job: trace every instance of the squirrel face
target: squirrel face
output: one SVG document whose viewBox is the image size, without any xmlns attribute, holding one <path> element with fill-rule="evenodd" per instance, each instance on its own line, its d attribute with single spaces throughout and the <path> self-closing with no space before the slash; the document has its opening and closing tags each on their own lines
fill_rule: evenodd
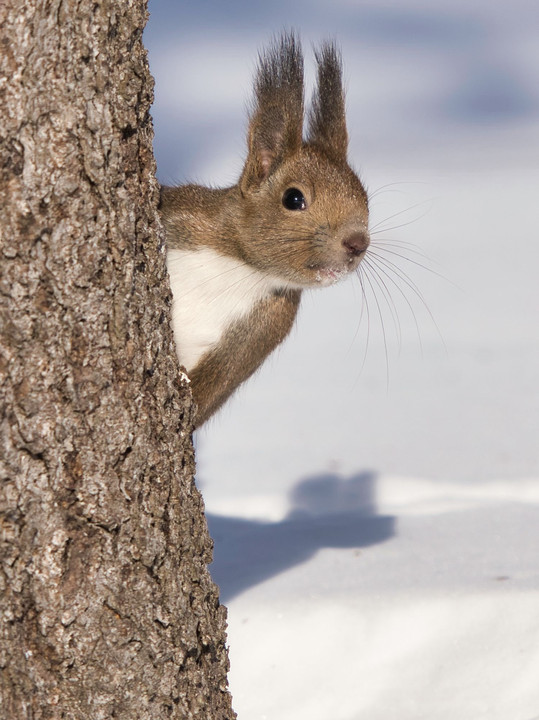
<svg viewBox="0 0 539 720">
<path fill-rule="evenodd" d="M 286 159 L 268 178 L 255 188 L 249 188 L 243 192 L 244 219 L 240 226 L 245 230 L 240 240 L 247 262 L 284 280 L 289 287 L 305 288 L 332 284 L 357 268 L 369 245 L 367 195 L 359 179 L 347 164 L 336 163 L 321 150 L 306 143 L 291 157 Z"/>
<path fill-rule="evenodd" d="M 303 57 L 294 35 L 286 35 L 261 58 L 255 84 L 255 96 L 248 131 L 248 156 L 238 185 L 241 210 L 239 249 L 244 259 L 252 265 L 285 281 L 288 287 L 301 288 L 331 284 L 357 267 L 369 244 L 367 195 L 359 179 L 347 163 L 348 140 L 340 55 L 334 45 L 327 43 L 316 53 L 318 81 L 308 116 L 307 138 L 303 137 L 304 106 Z"/>
</svg>

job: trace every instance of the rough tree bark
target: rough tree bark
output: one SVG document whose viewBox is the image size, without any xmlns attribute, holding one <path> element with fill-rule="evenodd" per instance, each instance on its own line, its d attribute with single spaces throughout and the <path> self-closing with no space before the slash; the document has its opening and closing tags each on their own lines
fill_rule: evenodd
<svg viewBox="0 0 539 720">
<path fill-rule="evenodd" d="M 226 686 L 225 613 L 206 568 L 211 552 L 200 496 L 193 484 L 190 393 L 175 359 L 169 321 L 170 297 L 157 204 L 150 116 L 152 85 L 141 37 L 146 17 L 145 0 L 11 0 L 0 4 L 0 142 L 0 393 L 1 567 L 0 717 L 4 720 L 136 718 L 234 718 Z"/>
</svg>

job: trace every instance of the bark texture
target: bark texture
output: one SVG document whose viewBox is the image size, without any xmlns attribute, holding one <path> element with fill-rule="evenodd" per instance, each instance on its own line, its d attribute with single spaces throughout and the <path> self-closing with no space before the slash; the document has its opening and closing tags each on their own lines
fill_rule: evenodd
<svg viewBox="0 0 539 720">
<path fill-rule="evenodd" d="M 141 38 L 146 16 L 144 0 L 10 0 L 0 4 L 0 417 L 1 544 L 0 585 L 0 716 L 2 720 L 87 719 L 234 718 L 226 686 L 225 613 L 205 566 L 212 554 L 200 496 L 193 484 L 194 461 L 190 437 L 192 417 L 190 392 L 176 362 L 169 322 L 170 297 L 154 175 L 150 110 L 152 83 Z"/>
</svg>

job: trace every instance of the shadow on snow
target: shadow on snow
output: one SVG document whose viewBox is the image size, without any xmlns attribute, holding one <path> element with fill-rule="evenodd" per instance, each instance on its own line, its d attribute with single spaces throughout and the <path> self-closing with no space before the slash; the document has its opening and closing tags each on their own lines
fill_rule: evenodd
<svg viewBox="0 0 539 720">
<path fill-rule="evenodd" d="M 213 578 L 221 588 L 221 601 L 226 602 L 245 590 L 310 558 L 323 548 L 360 548 L 380 543 L 395 535 L 395 517 L 377 515 L 375 504 L 375 488 L 376 474 L 372 472 L 361 472 L 348 479 L 344 479 L 334 474 L 323 474 L 301 480 L 291 492 L 291 512 L 280 522 L 263 522 L 208 514 L 207 519 L 214 542 L 214 560 L 210 569 Z"/>
</svg>

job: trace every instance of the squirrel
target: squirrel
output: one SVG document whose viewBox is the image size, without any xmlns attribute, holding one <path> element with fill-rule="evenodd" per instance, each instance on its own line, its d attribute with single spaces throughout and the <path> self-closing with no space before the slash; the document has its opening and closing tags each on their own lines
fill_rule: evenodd
<svg viewBox="0 0 539 720">
<path fill-rule="evenodd" d="M 194 427 L 200 427 L 259 366 L 291 330 L 304 288 L 329 286 L 357 268 L 369 245 L 367 192 L 347 161 L 348 140 L 340 53 L 334 43 L 326 42 L 314 51 L 319 75 L 309 114 L 306 140 L 303 136 L 304 102 L 303 57 L 299 41 L 295 33 L 283 33 L 259 57 L 247 135 L 248 154 L 238 183 L 228 188 L 214 189 L 192 184 L 161 188 L 160 209 L 166 234 L 168 267 L 173 298 L 172 321 L 178 357 L 188 374 L 197 408 Z"/>
</svg>

